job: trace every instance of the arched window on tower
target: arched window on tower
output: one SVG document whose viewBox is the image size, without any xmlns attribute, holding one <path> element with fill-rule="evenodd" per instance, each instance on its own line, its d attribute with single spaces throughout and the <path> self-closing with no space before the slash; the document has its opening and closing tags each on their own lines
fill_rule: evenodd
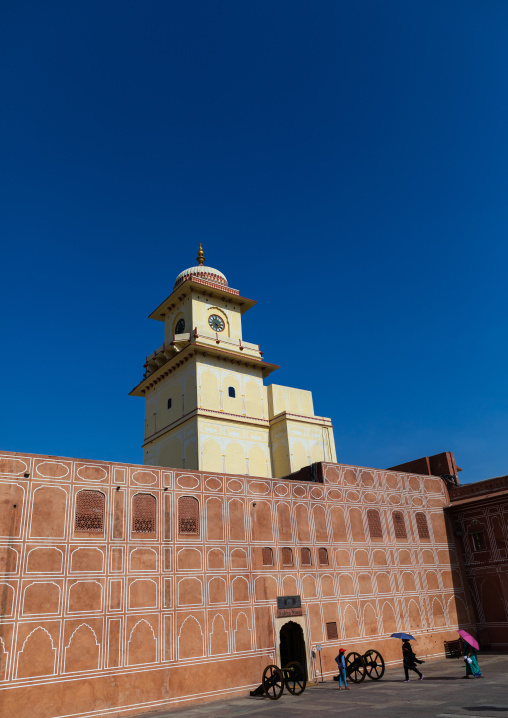
<svg viewBox="0 0 508 718">
<path fill-rule="evenodd" d="M 416 512 L 415 516 L 416 520 L 418 535 L 420 539 L 430 539 L 430 535 L 427 521 L 426 516 L 424 512 Z"/>
<path fill-rule="evenodd" d="M 282 564 L 285 566 L 289 566 L 293 565 L 293 556 L 292 549 L 288 547 L 284 547 L 283 549 L 282 547 Z"/>
<path fill-rule="evenodd" d="M 367 518 L 369 530 L 370 538 L 372 539 L 383 538 L 382 528 L 380 515 L 378 510 L 374 509 L 368 509 L 367 512 Z"/>
<path fill-rule="evenodd" d="M 328 556 L 328 552 L 326 548 L 319 548 L 318 554 L 319 562 L 320 565 L 328 565 L 329 563 Z"/>
<path fill-rule="evenodd" d="M 269 547 L 264 547 L 262 550 L 262 560 L 263 566 L 273 566 L 273 552 L 271 548 Z"/>
<path fill-rule="evenodd" d="M 139 493 L 134 495 L 132 502 L 132 533 L 156 533 L 156 508 L 157 504 L 156 499 L 152 494 Z"/>
<path fill-rule="evenodd" d="M 301 552 L 301 562 L 302 566 L 308 566 L 312 565 L 311 554 L 311 553 L 310 549 L 306 547 L 302 547 Z"/>
<path fill-rule="evenodd" d="M 228 386 L 228 396 L 232 398 L 236 398 L 236 392 L 234 387 L 230 386 L 229 388 Z"/>
<path fill-rule="evenodd" d="M 403 515 L 402 511 L 393 511 L 392 516 L 395 538 L 407 539 L 407 533 Z"/>
<path fill-rule="evenodd" d="M 199 504 L 196 498 L 189 496 L 181 496 L 178 501 L 178 530 L 179 534 L 194 535 L 199 535 Z"/>
<path fill-rule="evenodd" d="M 102 492 L 91 490 L 80 490 L 76 496 L 75 525 L 75 531 L 79 531 L 104 533 L 105 496 Z"/>
</svg>

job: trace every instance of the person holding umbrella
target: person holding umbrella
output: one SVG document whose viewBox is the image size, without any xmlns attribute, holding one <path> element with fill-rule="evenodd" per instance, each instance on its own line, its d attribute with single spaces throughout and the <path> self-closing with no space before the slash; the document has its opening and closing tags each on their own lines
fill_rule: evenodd
<svg viewBox="0 0 508 718">
<path fill-rule="evenodd" d="M 423 674 L 416 668 L 416 663 L 420 664 L 424 662 L 417 658 L 409 642 L 411 640 L 415 640 L 412 635 L 404 633 L 395 633 L 390 636 L 393 637 L 402 639 L 402 647 L 403 663 L 405 675 L 405 682 L 409 682 L 409 675 L 408 671 L 411 670 L 417 673 L 419 677 L 419 681 L 423 679 Z"/>
<path fill-rule="evenodd" d="M 463 678 L 468 678 L 471 676 L 474 678 L 483 678 L 477 659 L 477 652 L 479 648 L 479 645 L 475 638 L 461 628 L 458 632 L 463 640 L 464 659 L 466 667 L 466 674 Z"/>
</svg>

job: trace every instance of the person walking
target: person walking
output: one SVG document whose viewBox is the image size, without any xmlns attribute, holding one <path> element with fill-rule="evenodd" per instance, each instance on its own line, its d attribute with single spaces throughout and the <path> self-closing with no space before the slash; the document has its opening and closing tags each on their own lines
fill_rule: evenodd
<svg viewBox="0 0 508 718">
<path fill-rule="evenodd" d="M 464 640 L 463 646 L 464 654 L 464 659 L 466 667 L 466 674 L 463 678 L 468 678 L 471 676 L 474 678 L 483 678 L 477 659 L 477 652 L 475 648 Z"/>
<path fill-rule="evenodd" d="M 409 682 L 409 675 L 408 671 L 411 670 L 417 673 L 419 677 L 419 681 L 423 679 L 423 674 L 416 668 L 416 663 L 423 663 L 415 655 L 411 646 L 408 640 L 404 640 L 402 644 L 403 663 L 405 675 L 405 682 Z"/>
<path fill-rule="evenodd" d="M 350 690 L 347 684 L 347 675 L 345 657 L 345 649 L 339 649 L 339 653 L 335 659 L 339 669 L 339 690 L 342 690 L 342 682 L 344 682 L 344 690 Z"/>
</svg>

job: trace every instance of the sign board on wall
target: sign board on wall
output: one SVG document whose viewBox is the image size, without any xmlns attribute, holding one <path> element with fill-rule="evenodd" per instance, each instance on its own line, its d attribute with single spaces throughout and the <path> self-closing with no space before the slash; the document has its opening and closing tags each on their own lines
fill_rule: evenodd
<svg viewBox="0 0 508 718">
<path fill-rule="evenodd" d="M 289 617 L 294 616 L 302 616 L 303 612 L 301 608 L 297 609 L 278 609 L 277 612 L 277 618 Z"/>
<path fill-rule="evenodd" d="M 303 612 L 301 606 L 301 599 L 299 595 L 295 596 L 287 596 L 277 597 L 277 618 L 296 616 L 302 616 Z"/>
<path fill-rule="evenodd" d="M 277 607 L 279 610 L 286 609 L 301 609 L 301 597 L 298 595 L 294 596 L 285 596 L 277 597 Z"/>
</svg>

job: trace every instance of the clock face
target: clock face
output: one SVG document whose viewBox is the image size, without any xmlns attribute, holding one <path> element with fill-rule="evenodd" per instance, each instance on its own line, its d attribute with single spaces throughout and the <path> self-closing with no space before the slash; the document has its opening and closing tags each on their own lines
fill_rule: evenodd
<svg viewBox="0 0 508 718">
<path fill-rule="evenodd" d="M 213 330 L 217 332 L 221 332 L 224 330 L 225 326 L 223 319 L 219 315 L 214 314 L 209 317 L 208 323 Z"/>
<path fill-rule="evenodd" d="M 184 319 L 181 319 L 177 322 L 175 330 L 175 334 L 180 334 L 184 332 L 185 328 L 185 323 Z"/>
</svg>

